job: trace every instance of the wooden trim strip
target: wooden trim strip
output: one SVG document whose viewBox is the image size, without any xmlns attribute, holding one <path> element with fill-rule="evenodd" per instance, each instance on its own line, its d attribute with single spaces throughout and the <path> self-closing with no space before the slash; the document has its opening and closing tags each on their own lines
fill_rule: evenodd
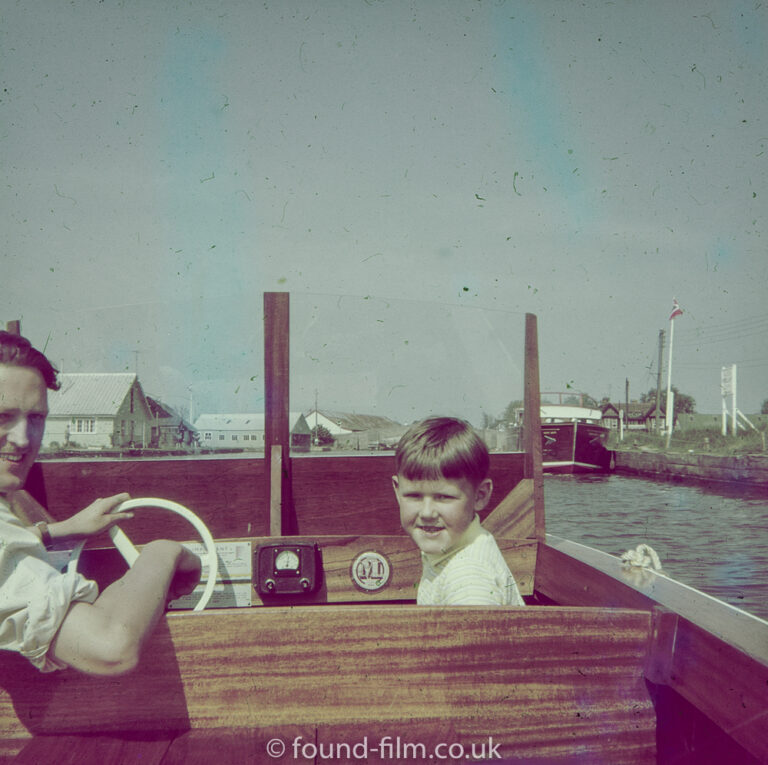
<svg viewBox="0 0 768 765">
<path fill-rule="evenodd" d="M 543 459 L 540 410 L 539 357 L 538 349 L 537 317 L 527 312 L 525 319 L 524 389 L 524 449 L 526 456 L 526 470 L 525 477 L 533 480 L 533 496 L 535 535 L 538 540 L 543 542 L 545 538 L 545 515 L 543 477 Z"/>
<path fill-rule="evenodd" d="M 279 536 L 283 533 L 282 528 L 282 485 L 283 463 L 283 447 L 277 443 L 271 446 L 271 457 L 269 475 L 270 503 L 269 501 L 270 517 L 269 528 L 271 536 Z"/>
</svg>

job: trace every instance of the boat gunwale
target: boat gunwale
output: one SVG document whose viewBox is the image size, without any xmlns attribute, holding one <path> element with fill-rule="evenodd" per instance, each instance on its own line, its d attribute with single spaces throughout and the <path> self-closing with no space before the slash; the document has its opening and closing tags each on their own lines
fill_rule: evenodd
<svg viewBox="0 0 768 765">
<path fill-rule="evenodd" d="M 545 545 L 572 558 L 608 576 L 646 598 L 651 606 L 661 606 L 670 610 L 693 625 L 708 632 L 768 666 L 768 620 L 727 603 L 692 586 L 650 569 L 628 568 L 620 558 L 592 547 L 547 533 Z"/>
</svg>

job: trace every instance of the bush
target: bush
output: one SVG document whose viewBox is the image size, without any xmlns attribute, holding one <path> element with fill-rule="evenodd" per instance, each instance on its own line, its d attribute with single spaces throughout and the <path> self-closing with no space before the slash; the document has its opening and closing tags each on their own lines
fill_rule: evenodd
<svg viewBox="0 0 768 765">
<path fill-rule="evenodd" d="M 325 426 L 319 424 L 314 428 L 312 428 L 312 444 L 323 446 L 333 444 L 334 440 L 332 435 Z"/>
</svg>

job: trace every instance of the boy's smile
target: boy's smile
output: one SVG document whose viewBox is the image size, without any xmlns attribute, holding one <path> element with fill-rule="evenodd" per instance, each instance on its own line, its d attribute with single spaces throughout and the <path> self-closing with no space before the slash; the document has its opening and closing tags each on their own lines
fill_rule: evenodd
<svg viewBox="0 0 768 765">
<path fill-rule="evenodd" d="M 434 480 L 410 480 L 401 475 L 392 477 L 393 486 L 400 509 L 401 524 L 422 552 L 433 554 L 444 552 L 455 545 L 472 522 L 476 513 L 486 506 L 490 498 L 492 487 L 490 479 L 485 479 L 476 489 L 467 479 L 455 480 L 442 479 Z"/>
</svg>

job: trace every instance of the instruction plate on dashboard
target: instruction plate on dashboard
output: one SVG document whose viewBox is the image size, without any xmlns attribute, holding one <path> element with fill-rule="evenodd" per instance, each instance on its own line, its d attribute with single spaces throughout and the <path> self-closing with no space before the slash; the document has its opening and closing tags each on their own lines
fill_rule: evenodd
<svg viewBox="0 0 768 765">
<path fill-rule="evenodd" d="M 208 608 L 221 608 L 250 607 L 252 603 L 252 559 L 250 542 L 216 542 L 216 548 L 219 560 L 218 565 L 219 569 L 217 580 Z M 185 547 L 203 558 L 203 568 L 201 582 L 191 594 L 175 600 L 169 604 L 169 610 L 192 609 L 202 595 L 207 578 L 207 568 L 205 561 L 206 547 L 201 543 L 185 543 Z"/>
</svg>

